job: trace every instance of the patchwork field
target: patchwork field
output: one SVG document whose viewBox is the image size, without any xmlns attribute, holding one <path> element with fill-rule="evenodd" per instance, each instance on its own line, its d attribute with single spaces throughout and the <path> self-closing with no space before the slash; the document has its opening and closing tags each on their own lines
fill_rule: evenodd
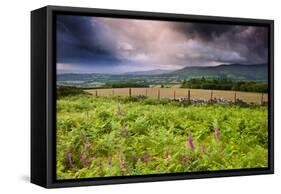
<svg viewBox="0 0 281 194">
<path fill-rule="evenodd" d="M 213 98 L 222 98 L 222 99 L 234 101 L 236 92 L 236 99 L 241 99 L 246 102 L 250 102 L 254 103 L 259 104 L 263 101 L 264 102 L 268 102 L 268 94 L 264 93 L 245 92 L 241 92 L 216 90 L 192 89 L 174 88 L 131 88 L 131 95 L 134 96 L 139 95 L 143 95 L 154 98 L 158 98 L 158 92 L 160 99 L 166 98 L 170 99 L 179 98 L 183 98 L 188 96 L 188 89 L 190 92 L 190 99 L 201 99 L 208 100 L 212 97 Z M 130 92 L 130 88 L 115 88 L 113 89 L 89 89 L 85 91 L 90 93 L 94 95 L 103 96 L 129 96 Z"/>
</svg>

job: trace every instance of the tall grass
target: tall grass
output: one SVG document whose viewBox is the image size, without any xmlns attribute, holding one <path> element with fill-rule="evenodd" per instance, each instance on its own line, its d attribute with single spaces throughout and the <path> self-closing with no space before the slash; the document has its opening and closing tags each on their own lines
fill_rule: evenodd
<svg viewBox="0 0 281 194">
<path fill-rule="evenodd" d="M 259 107 L 243 108 L 238 106 L 206 105 L 192 105 L 183 107 L 170 102 L 154 101 L 150 99 L 139 101 L 130 100 L 127 98 L 95 97 L 83 95 L 69 96 L 59 98 L 57 102 L 57 173 L 58 179 L 85 178 L 111 176 L 135 175 L 220 170 L 263 167 L 267 167 L 268 145 L 268 132 L 267 117 L 268 113 L 266 107 Z"/>
</svg>

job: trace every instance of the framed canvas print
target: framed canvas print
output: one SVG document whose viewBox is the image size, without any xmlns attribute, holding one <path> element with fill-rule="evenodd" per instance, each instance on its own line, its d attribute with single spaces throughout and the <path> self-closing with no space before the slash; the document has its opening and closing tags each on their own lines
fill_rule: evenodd
<svg viewBox="0 0 281 194">
<path fill-rule="evenodd" d="M 47 6 L 31 12 L 31 182 L 47 188 L 171 180 L 265 174 L 273 174 L 273 28 L 273 20 L 250 19 L 172 14 L 65 7 Z"/>
</svg>

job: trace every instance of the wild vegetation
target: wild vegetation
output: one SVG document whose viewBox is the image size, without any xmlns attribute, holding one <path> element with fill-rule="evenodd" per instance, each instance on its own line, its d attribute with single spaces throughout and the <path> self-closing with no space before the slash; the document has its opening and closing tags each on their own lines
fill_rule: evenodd
<svg viewBox="0 0 281 194">
<path fill-rule="evenodd" d="M 268 145 L 267 107 L 258 106 L 250 107 L 242 107 L 235 105 L 184 105 L 168 100 L 159 100 L 148 98 L 144 99 L 124 97 L 96 97 L 83 94 L 77 95 L 65 95 L 57 100 L 57 127 L 56 131 L 57 143 L 57 179 L 86 178 L 112 176 L 135 175 L 206 171 L 263 167 L 267 167 Z"/>
<path fill-rule="evenodd" d="M 57 93 L 56 91 L 57 98 L 59 98 L 67 96 L 74 96 L 83 94 L 85 95 L 90 93 L 88 93 L 79 88 L 71 86 L 57 86 Z"/>
</svg>

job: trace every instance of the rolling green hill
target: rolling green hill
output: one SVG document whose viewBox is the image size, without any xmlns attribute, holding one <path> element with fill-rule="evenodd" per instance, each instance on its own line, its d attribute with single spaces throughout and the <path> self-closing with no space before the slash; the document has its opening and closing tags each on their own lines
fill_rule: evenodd
<svg viewBox="0 0 281 194">
<path fill-rule="evenodd" d="M 103 87 L 109 84 L 132 83 L 142 85 L 177 84 L 181 83 L 184 80 L 188 80 L 194 78 L 200 78 L 204 77 L 207 79 L 215 79 L 226 78 L 230 80 L 237 81 L 251 81 L 267 83 L 268 76 L 267 75 L 268 70 L 266 64 L 245 65 L 241 64 L 232 64 L 228 65 L 224 65 L 203 67 L 185 67 L 176 71 L 158 70 L 135 72 L 115 74 L 101 74 L 97 73 L 81 74 L 76 73 L 68 74 L 58 74 L 57 77 L 58 85 L 63 85 L 81 87 Z"/>
<path fill-rule="evenodd" d="M 179 77 L 184 79 L 197 78 L 205 77 L 206 78 L 223 77 L 227 77 L 228 79 L 237 80 L 248 80 L 261 81 L 265 81 L 268 79 L 267 74 L 267 65 L 265 64 L 245 65 L 239 64 L 233 64 L 229 65 L 222 65 L 211 67 L 186 67 L 182 69 L 175 71 L 169 74 L 180 76 Z"/>
</svg>

